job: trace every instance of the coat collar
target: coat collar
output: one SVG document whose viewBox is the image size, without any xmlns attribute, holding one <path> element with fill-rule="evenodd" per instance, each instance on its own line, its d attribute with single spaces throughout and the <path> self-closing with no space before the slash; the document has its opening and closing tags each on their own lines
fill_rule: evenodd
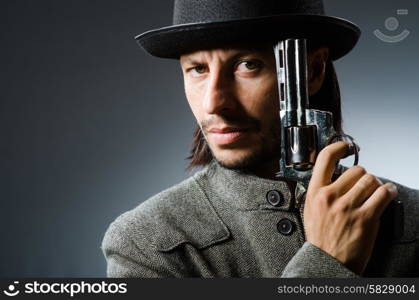
<svg viewBox="0 0 419 300">
<path fill-rule="evenodd" d="M 270 209 L 287 211 L 294 208 L 294 192 L 297 198 L 303 197 L 305 190 L 299 183 L 292 193 L 288 182 L 264 179 L 256 176 L 235 170 L 227 169 L 219 165 L 216 161 L 212 161 L 208 166 L 187 180 L 176 186 L 157 195 L 145 203 L 142 208 L 143 215 L 141 223 L 146 223 L 147 232 L 152 230 L 153 234 L 146 234 L 148 245 L 164 252 L 170 251 L 182 244 L 191 244 L 200 249 L 230 239 L 231 233 L 213 206 L 214 201 L 222 202 L 220 206 L 227 209 L 250 210 Z M 284 197 L 281 206 L 275 207 L 268 203 L 266 198 L 268 191 L 277 190 Z"/>
<path fill-rule="evenodd" d="M 228 202 L 227 204 L 238 209 L 245 210 L 272 209 L 289 211 L 295 208 L 295 202 L 301 201 L 305 194 L 306 190 L 301 183 L 289 182 L 282 180 L 273 180 L 261 178 L 243 171 L 228 169 L 224 167 L 214 160 L 207 167 L 206 175 L 210 186 L 213 193 L 217 194 L 220 201 Z M 271 191 L 277 191 L 282 195 L 283 200 L 280 206 L 273 206 L 267 200 L 267 194 Z"/>
</svg>

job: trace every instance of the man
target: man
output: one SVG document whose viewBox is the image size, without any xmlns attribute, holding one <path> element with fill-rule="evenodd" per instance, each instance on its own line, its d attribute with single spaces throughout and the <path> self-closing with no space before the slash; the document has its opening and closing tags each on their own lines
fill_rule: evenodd
<svg viewBox="0 0 419 300">
<path fill-rule="evenodd" d="M 115 277 L 345 277 L 368 276 L 419 276 L 418 192 L 373 176 L 360 166 L 350 168 L 337 178 L 333 178 L 336 162 L 354 152 L 348 143 L 338 141 L 319 152 L 308 189 L 300 182 L 277 177 L 280 141 L 278 91 L 273 44 L 286 38 L 305 37 L 309 42 L 308 77 L 310 106 L 333 112 L 335 130 L 341 133 L 340 96 L 332 62 L 348 53 L 358 41 L 359 29 L 348 21 L 324 15 L 322 2 L 318 0 L 309 1 L 203 0 L 196 1 L 176 0 L 173 26 L 146 32 L 137 38 L 146 51 L 155 56 L 179 59 L 184 77 L 186 96 L 198 124 L 191 155 L 191 167 L 205 167 L 187 180 L 153 197 L 120 217 L 110 225 L 102 245 L 108 265 L 108 276 Z M 393 237 L 391 219 L 384 217 L 386 208 L 395 198 L 404 202 L 403 236 Z"/>
</svg>

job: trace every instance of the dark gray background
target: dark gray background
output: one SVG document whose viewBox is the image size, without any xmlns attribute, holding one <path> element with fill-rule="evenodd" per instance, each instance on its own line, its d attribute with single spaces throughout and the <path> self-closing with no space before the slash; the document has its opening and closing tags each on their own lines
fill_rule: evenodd
<svg viewBox="0 0 419 300">
<path fill-rule="evenodd" d="M 194 126 L 194 120 L 184 96 L 181 75 L 177 61 L 156 59 L 145 54 L 136 44 L 133 37 L 140 32 L 170 24 L 172 1 L 96 0 L 53 1 L 3 0 L 0 4 L 0 98 L 0 134 L 1 224 L 0 277 L 29 276 L 97 277 L 105 275 L 105 262 L 99 245 L 108 224 L 123 212 L 134 207 L 149 197 L 187 177 L 185 162 Z M 345 130 L 357 139 L 362 148 L 361 163 L 372 173 L 393 179 L 414 188 L 419 188 L 416 172 L 419 166 L 418 100 L 419 6 L 418 1 L 358 1 L 326 0 L 328 13 L 353 20 L 363 29 L 363 35 L 357 48 L 350 54 L 336 63 L 344 101 Z M 378 40 L 372 33 L 376 28 L 387 34 L 395 34 L 385 29 L 383 21 L 392 16 L 400 20 L 399 34 L 405 28 L 411 31 L 410 37 L 400 43 L 390 44 Z M 396 9 L 409 9 L 408 16 L 397 16 Z"/>
</svg>

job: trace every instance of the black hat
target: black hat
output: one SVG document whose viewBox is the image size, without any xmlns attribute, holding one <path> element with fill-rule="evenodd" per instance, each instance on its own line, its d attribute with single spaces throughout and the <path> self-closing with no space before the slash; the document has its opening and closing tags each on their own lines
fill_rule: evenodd
<svg viewBox="0 0 419 300">
<path fill-rule="evenodd" d="M 208 49 L 236 43 L 252 43 L 273 42 L 289 38 L 305 38 L 316 45 L 329 47 L 331 59 L 335 60 L 347 54 L 356 44 L 360 35 L 360 29 L 355 24 L 343 19 L 325 15 L 322 0 L 174 0 L 174 10 L 173 25 L 145 32 L 135 38 L 143 48 L 151 55 L 164 58 L 179 58 L 180 55 L 197 50 Z"/>
</svg>

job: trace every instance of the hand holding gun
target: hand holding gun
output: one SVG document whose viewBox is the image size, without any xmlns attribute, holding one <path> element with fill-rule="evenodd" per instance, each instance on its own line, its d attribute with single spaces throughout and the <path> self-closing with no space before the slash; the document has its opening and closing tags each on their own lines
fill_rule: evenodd
<svg viewBox="0 0 419 300">
<path fill-rule="evenodd" d="M 304 209 L 304 225 L 307 241 L 328 253 L 357 274 L 362 274 L 372 254 L 379 227 L 386 209 L 391 211 L 391 217 L 385 217 L 393 224 L 391 229 L 395 238 L 400 238 L 403 233 L 403 209 L 401 201 L 393 201 L 397 195 L 397 188 L 391 183 L 384 184 L 376 177 L 366 172 L 364 168 L 358 166 L 358 148 L 352 137 L 336 132 L 333 126 L 333 118 L 332 113 L 309 108 L 307 76 L 307 48 L 305 39 L 288 39 L 278 43 L 274 49 L 277 67 L 278 86 L 280 99 L 281 145 L 280 170 L 276 176 L 304 183 L 307 191 Z M 353 154 L 355 155 L 354 166 L 343 172 L 338 160 Z"/>
<path fill-rule="evenodd" d="M 288 39 L 277 44 L 275 48 L 275 53 L 277 68 L 278 85 L 280 98 L 281 138 L 281 148 L 280 171 L 276 176 L 302 181 L 307 186 L 312 174 L 312 170 L 314 166 L 318 153 L 326 146 L 336 141 L 345 140 L 349 141 L 351 146 L 350 150 L 355 156 L 354 166 L 358 164 L 358 147 L 354 142 L 353 138 L 345 134 L 337 134 L 333 126 L 333 116 L 331 112 L 309 109 L 308 87 L 307 80 L 307 48 L 305 39 Z M 336 172 L 340 171 L 339 166 Z"/>
</svg>

